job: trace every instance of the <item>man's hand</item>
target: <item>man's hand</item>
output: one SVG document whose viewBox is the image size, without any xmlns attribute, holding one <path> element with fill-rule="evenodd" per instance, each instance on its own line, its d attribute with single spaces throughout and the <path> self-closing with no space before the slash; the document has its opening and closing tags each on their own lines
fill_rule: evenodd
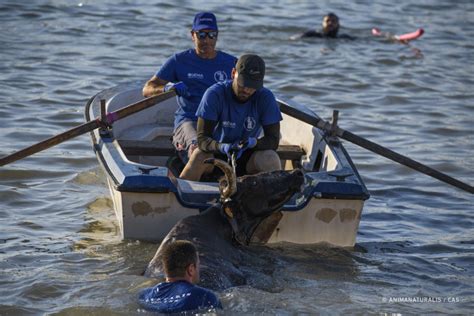
<svg viewBox="0 0 474 316">
<path fill-rule="evenodd" d="M 231 159 L 232 154 L 239 151 L 239 147 L 237 143 L 229 144 L 231 143 L 222 143 L 219 145 L 219 149 L 221 153 L 226 154 L 229 159 Z"/>
<path fill-rule="evenodd" d="M 255 147 L 257 143 L 257 139 L 253 137 L 249 137 L 246 141 L 241 142 L 239 145 L 239 149 L 236 156 L 236 159 L 239 159 L 246 150 L 251 148 Z"/>
<path fill-rule="evenodd" d="M 182 81 L 172 84 L 166 84 L 163 90 L 165 92 L 170 90 L 173 89 L 175 90 L 177 95 L 184 97 L 189 97 L 190 95 L 188 89 L 188 88 Z"/>
</svg>

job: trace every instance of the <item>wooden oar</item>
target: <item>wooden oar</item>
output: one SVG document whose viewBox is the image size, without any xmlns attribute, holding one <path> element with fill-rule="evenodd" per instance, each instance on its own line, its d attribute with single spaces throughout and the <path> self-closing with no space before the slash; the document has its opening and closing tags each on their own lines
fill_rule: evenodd
<svg viewBox="0 0 474 316">
<path fill-rule="evenodd" d="M 339 137 L 380 155 L 394 161 L 420 172 L 468 192 L 474 195 L 474 187 L 434 169 L 384 147 L 364 138 L 342 129 L 337 126 L 337 111 L 335 111 L 335 115 L 332 124 L 320 118 L 314 113 L 310 114 L 280 102 L 280 108 L 282 112 L 314 126 L 335 136 Z"/>
<path fill-rule="evenodd" d="M 160 102 L 170 98 L 176 95 L 175 91 L 172 90 L 167 92 L 151 97 L 127 106 L 114 112 L 107 113 L 104 120 L 99 117 L 94 120 L 90 121 L 66 131 L 60 134 L 45 140 L 4 157 L 0 159 L 0 166 L 2 166 L 29 156 L 61 143 L 65 141 L 86 133 L 105 125 L 110 125 L 114 122 L 128 116 L 150 107 Z"/>
</svg>

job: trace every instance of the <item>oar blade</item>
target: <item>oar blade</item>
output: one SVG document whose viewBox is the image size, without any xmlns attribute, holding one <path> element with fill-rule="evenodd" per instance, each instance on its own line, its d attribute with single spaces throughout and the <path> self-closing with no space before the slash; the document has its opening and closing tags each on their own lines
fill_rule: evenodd
<svg viewBox="0 0 474 316">
<path fill-rule="evenodd" d="M 4 157 L 0 158 L 0 167 L 32 155 L 39 152 L 47 149 L 68 140 L 86 133 L 92 131 L 100 126 L 100 120 L 93 120 L 73 128 L 53 137 L 49 138 L 38 143 L 28 147 Z"/>
<path fill-rule="evenodd" d="M 57 135 L 4 157 L 0 158 L 0 167 L 24 158 L 59 144 L 63 142 L 91 131 L 101 126 L 102 122 L 100 118 L 87 122 Z M 107 114 L 105 118 L 107 124 L 111 124 L 116 121 L 150 107 L 156 104 L 177 95 L 175 92 L 176 91 L 172 90 L 161 94 L 147 98 L 113 112 Z"/>
</svg>

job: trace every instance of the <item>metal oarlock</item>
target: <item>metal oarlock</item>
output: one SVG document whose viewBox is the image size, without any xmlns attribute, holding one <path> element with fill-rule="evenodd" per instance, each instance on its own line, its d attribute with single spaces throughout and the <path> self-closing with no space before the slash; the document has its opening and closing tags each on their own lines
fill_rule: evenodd
<svg viewBox="0 0 474 316">
<path fill-rule="evenodd" d="M 100 135 L 104 136 L 109 135 L 111 126 L 107 119 L 106 103 L 106 99 L 101 99 L 100 102 L 100 118 L 98 119 L 99 123 L 99 131 Z"/>
</svg>

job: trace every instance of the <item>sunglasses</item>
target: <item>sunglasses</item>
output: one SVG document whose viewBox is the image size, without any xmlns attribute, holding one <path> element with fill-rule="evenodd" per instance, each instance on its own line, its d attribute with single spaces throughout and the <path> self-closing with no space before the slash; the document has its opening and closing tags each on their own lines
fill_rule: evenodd
<svg viewBox="0 0 474 316">
<path fill-rule="evenodd" d="M 207 32 L 203 31 L 196 31 L 198 32 L 194 32 L 197 36 L 198 38 L 202 40 L 206 38 L 206 36 L 210 38 L 208 39 L 213 39 L 217 38 L 218 32 L 216 31 L 211 31 Z"/>
</svg>

